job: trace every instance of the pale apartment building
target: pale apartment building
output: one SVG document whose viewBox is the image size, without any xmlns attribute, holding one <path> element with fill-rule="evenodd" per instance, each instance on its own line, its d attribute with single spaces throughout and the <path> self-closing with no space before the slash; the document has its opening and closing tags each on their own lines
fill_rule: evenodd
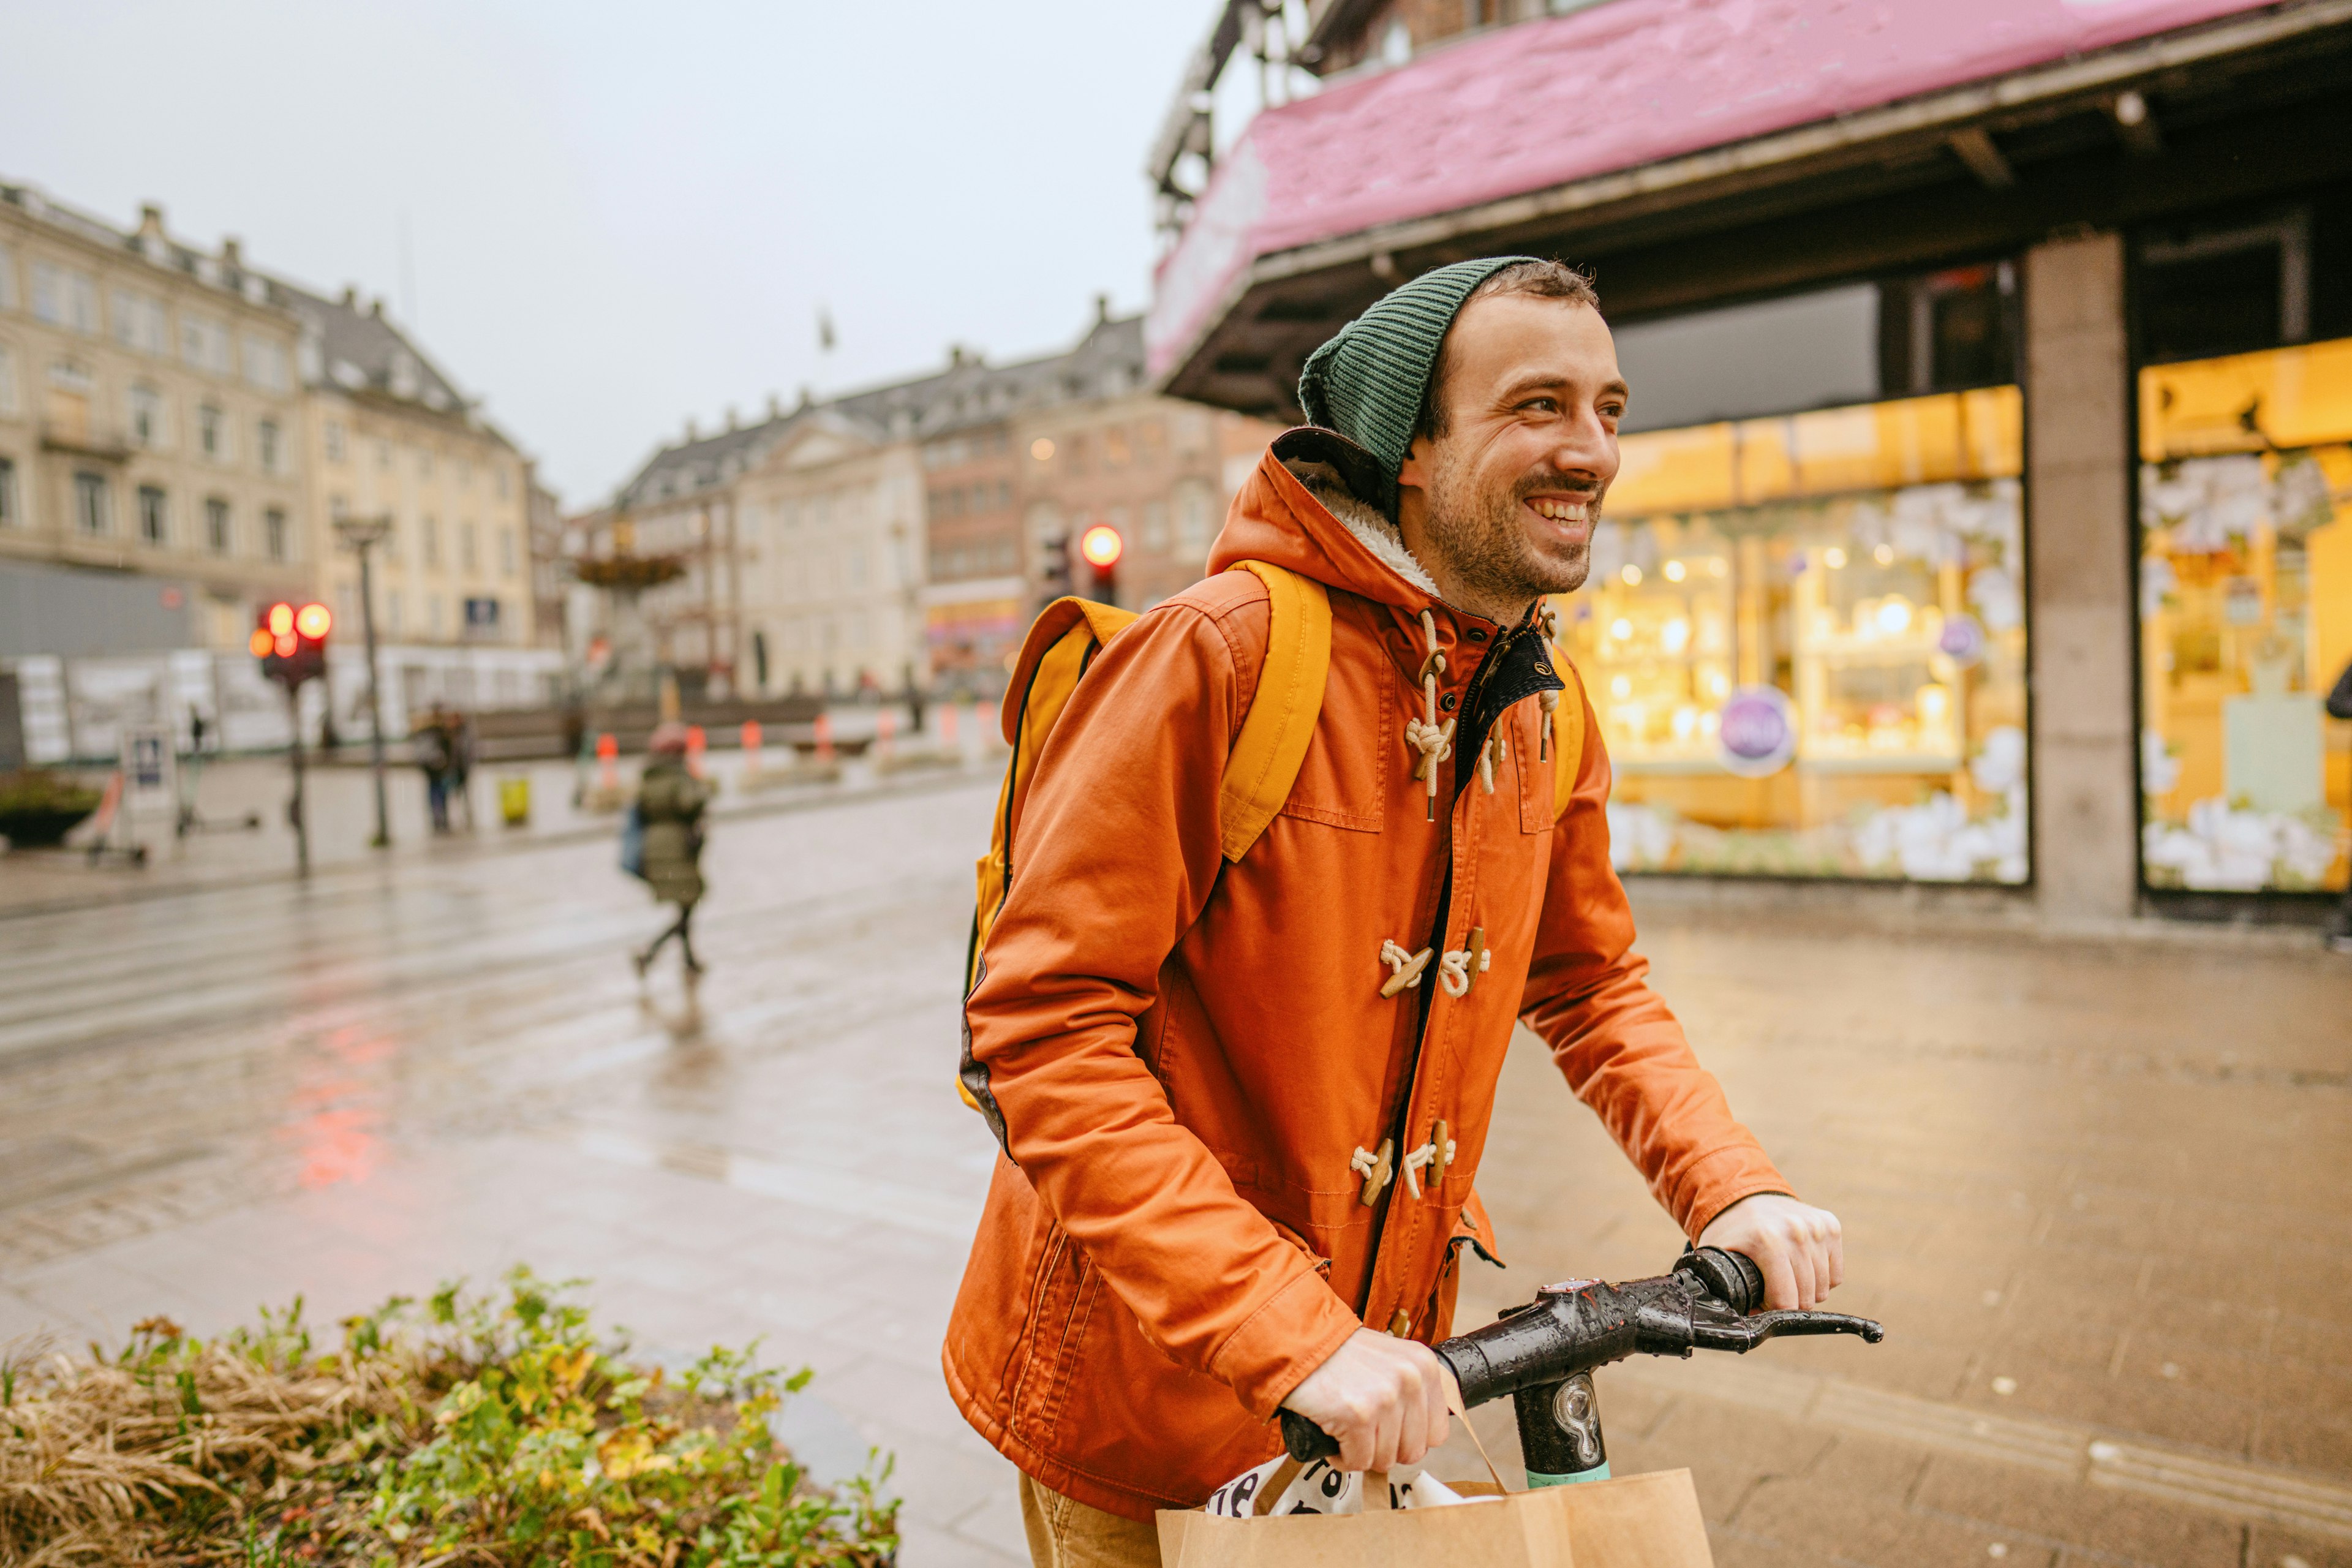
<svg viewBox="0 0 2352 1568">
<path fill-rule="evenodd" d="M 301 326 L 282 289 L 246 266 L 234 239 L 210 254 L 170 237 L 156 206 L 126 233 L 21 185 L 0 184 L 0 677 L 14 682 L 23 735 L 6 738 L 36 761 L 112 753 L 122 723 L 168 721 L 184 730 L 192 710 L 233 722 L 267 698 L 230 672 L 225 690 L 215 657 L 242 648 L 259 605 L 311 592 L 319 565 L 306 503 L 297 351 Z"/>
<path fill-rule="evenodd" d="M 999 366 L 956 347 L 940 372 L 817 404 L 807 398 L 749 426 L 730 416 L 724 429 L 659 450 L 619 490 L 613 508 L 573 521 L 572 549 L 585 555 L 677 555 L 686 574 L 638 596 L 647 655 L 674 672 L 682 690 L 763 694 L 901 689 L 908 675 L 938 691 L 980 694 L 1001 689 L 1012 654 L 1044 598 L 1069 589 L 1067 542 L 1096 521 L 1118 527 L 1129 549 L 1114 584 L 1119 604 L 1142 608 L 1197 580 L 1234 490 L 1278 427 L 1251 418 L 1154 395 L 1147 384 L 1139 320 L 1113 318 L 1098 300 L 1094 321 L 1068 351 Z"/>
<path fill-rule="evenodd" d="M 741 480 L 737 540 L 742 559 L 747 665 L 740 671 L 746 691 L 845 694 L 897 689 L 927 679 L 921 599 L 925 542 L 922 472 L 914 446 L 835 407 L 812 410 L 770 447 Z"/>
<path fill-rule="evenodd" d="M 336 529 L 341 520 L 389 521 L 389 532 L 373 552 L 373 587 L 387 725 L 404 731 L 412 715 L 438 700 L 465 710 L 545 704 L 562 668 L 561 650 L 538 646 L 530 508 L 534 479 L 530 462 L 458 389 L 454 381 L 387 317 L 382 300 L 363 302 L 354 288 L 331 300 L 282 281 L 278 286 L 299 321 L 305 471 L 321 582 L 344 632 L 336 653 L 352 677 L 336 683 L 337 722 L 349 727 L 364 712 L 358 560 Z"/>
</svg>

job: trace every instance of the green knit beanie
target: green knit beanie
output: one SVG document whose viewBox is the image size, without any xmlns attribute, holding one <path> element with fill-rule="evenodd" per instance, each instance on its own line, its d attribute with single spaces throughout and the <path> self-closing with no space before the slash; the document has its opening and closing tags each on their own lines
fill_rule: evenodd
<svg viewBox="0 0 2352 1568">
<path fill-rule="evenodd" d="M 1392 289 L 1313 352 L 1305 363 L 1297 393 L 1308 423 L 1339 432 L 1374 455 L 1393 480 L 1406 456 L 1444 335 L 1465 301 L 1482 282 L 1501 268 L 1533 258 L 1503 256 L 1457 262 L 1429 271 Z"/>
</svg>

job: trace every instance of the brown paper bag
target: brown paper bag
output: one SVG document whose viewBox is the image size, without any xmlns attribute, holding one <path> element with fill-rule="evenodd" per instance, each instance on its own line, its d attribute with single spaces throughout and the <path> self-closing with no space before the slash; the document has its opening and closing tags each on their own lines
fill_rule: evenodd
<svg viewBox="0 0 2352 1568">
<path fill-rule="evenodd" d="M 1515 1493 L 1457 1506 L 1393 1511 L 1370 1506 L 1387 1489 L 1367 1487 L 1368 1511 L 1353 1515 L 1234 1520 L 1189 1510 L 1162 1510 L 1156 1515 L 1163 1568 L 1428 1568 L 1431 1563 L 1476 1564 L 1478 1568 L 1712 1568 L 1711 1553 L 1688 1470 L 1675 1470 Z"/>
</svg>

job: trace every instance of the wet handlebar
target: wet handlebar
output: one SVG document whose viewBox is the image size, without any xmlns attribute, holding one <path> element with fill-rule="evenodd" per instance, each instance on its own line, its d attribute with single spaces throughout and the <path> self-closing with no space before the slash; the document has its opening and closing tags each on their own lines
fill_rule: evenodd
<svg viewBox="0 0 2352 1568">
<path fill-rule="evenodd" d="M 1686 1249 L 1668 1275 L 1619 1284 L 1576 1279 L 1542 1288 L 1534 1302 L 1507 1311 L 1493 1323 L 1433 1347 L 1457 1378 L 1465 1408 L 1549 1384 L 1640 1353 L 1687 1357 L 1696 1349 L 1744 1353 L 1773 1337 L 1850 1333 L 1874 1344 L 1885 1337 L 1876 1321 L 1836 1313 L 1787 1310 L 1759 1312 L 1765 1295 L 1762 1275 L 1752 1260 L 1737 1253 L 1708 1247 Z M 1302 1461 L 1336 1455 L 1339 1444 L 1308 1418 L 1286 1408 L 1278 1412 L 1287 1451 Z"/>
</svg>

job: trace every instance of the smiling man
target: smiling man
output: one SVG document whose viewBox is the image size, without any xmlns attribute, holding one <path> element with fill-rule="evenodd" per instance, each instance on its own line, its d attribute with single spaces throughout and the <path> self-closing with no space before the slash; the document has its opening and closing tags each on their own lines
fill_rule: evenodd
<svg viewBox="0 0 2352 1568">
<path fill-rule="evenodd" d="M 1443 267 L 1392 291 L 1308 358 L 1299 393 L 1312 424 L 1278 438 L 1234 503 L 1202 584 L 1157 607 L 1103 646 L 1037 760 L 1009 894 L 980 952 L 962 1075 L 1003 1144 L 942 1358 L 965 1417 L 1019 1466 L 1032 1555 L 1052 1568 L 1157 1563 L 1152 1509 L 1186 1506 L 1279 1448 L 1274 1413 L 1287 1405 L 1335 1435 L 1349 1469 L 1413 1462 L 1447 1434 L 1445 1371 L 1428 1346 L 1449 1333 L 1465 1248 L 1491 1259 L 1499 1248 L 1473 1188 L 1514 1023 L 1528 1023 L 1687 1237 L 1753 1257 L 1775 1307 L 1811 1307 L 1839 1281 L 1843 1261 L 1835 1217 L 1797 1201 L 1647 984 L 1606 841 L 1610 764 L 1580 684 L 1542 628 L 1541 600 L 1582 585 L 1628 394 L 1590 283 L 1559 263 L 1504 257 Z M 1222 854 L 1220 780 L 1268 657 L 1269 588 L 1240 562 L 1269 563 L 1321 584 L 1330 607 L 1329 664 L 1313 741 L 1283 811 L 1237 861 Z"/>
</svg>

